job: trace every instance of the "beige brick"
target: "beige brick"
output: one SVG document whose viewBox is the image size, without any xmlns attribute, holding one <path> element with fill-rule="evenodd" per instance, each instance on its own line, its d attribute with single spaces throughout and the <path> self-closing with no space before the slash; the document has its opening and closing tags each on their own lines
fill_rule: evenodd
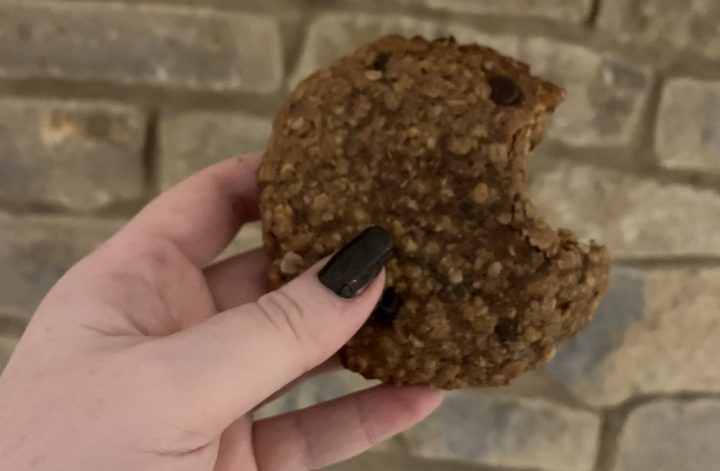
<svg viewBox="0 0 720 471">
<path fill-rule="evenodd" d="M 489 466 L 556 471 L 592 471 L 597 452 L 600 421 L 594 414 L 543 400 L 528 398 L 509 398 L 468 390 L 448 394 L 442 406 L 430 417 L 404 435 L 411 453 L 417 456 L 434 459 L 443 459 Z"/>
<path fill-rule="evenodd" d="M 521 58 L 530 64 L 533 73 L 555 82 L 565 88 L 567 93 L 566 99 L 552 116 L 548 132 L 549 138 L 574 146 L 624 146 L 630 143 L 640 121 L 642 111 L 652 84 L 651 73 L 648 69 L 634 65 L 610 54 L 605 54 L 580 45 L 535 36 L 522 43 Z"/>
<path fill-rule="evenodd" d="M 26 318 L 33 313 L 37 304 L 51 287 L 68 268 L 121 227 L 122 221 L 110 220 L 75 219 L 63 217 L 20 217 L 0 216 L 0 263 L 4 268 L 0 275 L 0 312 Z"/>
<path fill-rule="evenodd" d="M 161 152 L 159 168 L 162 186 L 166 187 L 177 182 L 203 168 L 219 161 L 251 152 L 264 151 L 271 129 L 271 120 L 237 113 L 189 112 L 168 116 L 162 119 L 160 129 L 160 144 Z"/>
<path fill-rule="evenodd" d="M 33 99 L 0 98 L 0 198 L 17 203 L 36 203 L 63 206 L 74 209 L 96 209 L 112 202 L 140 199 L 144 193 L 143 150 L 146 120 L 140 110 L 116 103 L 101 101 L 68 101 Z"/>
<path fill-rule="evenodd" d="M 541 2 L 534 0 L 505 0 L 501 1 L 493 0 L 424 0 L 431 7 L 453 11 L 461 14 L 472 13 L 491 15 L 498 15 L 539 17 L 576 22 L 581 22 L 590 16 L 591 0 L 545 0 Z"/>
<path fill-rule="evenodd" d="M 661 53 L 667 53 L 667 46 L 679 50 L 691 51 L 712 59 L 720 59 L 720 37 L 717 26 L 720 21 L 720 3 L 715 0 L 694 0 L 690 1 L 674 0 L 603 0 L 598 24 L 615 38 L 634 45 L 643 44 L 656 47 Z"/>
<path fill-rule="evenodd" d="M 615 465 L 612 471 L 707 471 L 718 468 L 720 460 L 720 449 L 717 445 L 717 439 L 720 434 L 720 402 L 716 399 L 707 399 L 688 401 L 667 399 L 654 401 L 639 407 L 631 412 L 622 431 Z"/>
<path fill-rule="evenodd" d="M 265 16 L 207 9 L 155 4 L 146 5 L 103 2 L 59 2 L 6 0 L 0 4 L 0 76 L 15 78 L 36 77 L 51 77 L 73 80 L 101 80 L 132 84 L 144 84 L 196 89 L 228 90 L 247 92 L 268 93 L 279 89 L 283 75 L 281 38 L 277 21 Z"/>
<path fill-rule="evenodd" d="M 714 366 L 720 354 L 720 344 L 716 341 L 720 334 L 720 269 L 681 269 L 646 271 L 615 268 L 612 274 L 610 289 L 591 324 L 576 337 L 561 345 L 555 358 L 546 370 L 587 403 L 596 406 L 616 405 L 637 395 L 658 394 L 672 394 L 684 392 L 720 393 L 720 369 Z"/>
<path fill-rule="evenodd" d="M 452 35 L 460 42 L 475 42 L 492 47 L 512 56 L 518 56 L 519 39 L 511 35 L 493 35 L 461 25 L 442 21 L 436 22 L 421 20 L 407 16 L 391 15 L 378 15 L 341 13 L 323 15 L 314 21 L 310 26 L 300 59 L 289 83 L 294 87 L 297 83 L 317 69 L 327 65 L 337 58 L 353 50 L 364 43 L 370 42 L 385 34 L 420 35 L 429 38 Z"/>
<path fill-rule="evenodd" d="M 534 177 L 531 183 L 531 192 L 533 199 L 549 222 L 561 227 L 571 228 L 584 238 L 594 238 L 608 245 L 614 257 L 654 257 L 720 255 L 720 193 L 679 184 L 664 183 L 622 172 L 565 162 Z"/>
<path fill-rule="evenodd" d="M 420 459 L 406 455 L 402 453 L 386 453 L 369 452 L 360 455 L 348 461 L 322 469 L 325 471 L 496 471 L 495 468 L 491 469 L 486 467 L 478 468 L 477 466 L 453 462 Z"/>
<path fill-rule="evenodd" d="M 448 11 L 462 15 L 471 14 L 490 15 L 494 16 L 498 15 L 516 17 L 537 17 L 549 19 L 567 21 L 577 23 L 582 22 L 590 16 L 591 0 L 545 0 L 541 1 L 535 0 L 390 0 L 405 5 L 423 5 L 433 9 Z"/>
<path fill-rule="evenodd" d="M 667 168 L 720 173 L 720 81 L 703 81 L 690 78 L 676 78 L 668 82 L 663 91 L 655 139 L 655 149 L 662 165 Z"/>
</svg>

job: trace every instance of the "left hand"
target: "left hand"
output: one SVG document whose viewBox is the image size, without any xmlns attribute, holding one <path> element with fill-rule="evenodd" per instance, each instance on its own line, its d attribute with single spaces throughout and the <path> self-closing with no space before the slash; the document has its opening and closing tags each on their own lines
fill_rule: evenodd
<svg viewBox="0 0 720 471">
<path fill-rule="evenodd" d="M 295 380 L 315 371 L 366 321 L 382 290 L 383 274 L 354 300 L 342 300 L 318 283 L 317 266 L 276 292 L 264 294 L 267 263 L 261 251 L 252 251 L 215 264 L 207 265 L 227 246 L 244 222 L 257 218 L 258 192 L 254 178 L 259 158 L 255 156 L 223 162 L 204 171 L 158 197 L 103 246 L 73 267 L 52 289 L 38 309 L 0 380 L 0 468 L 9 470 L 70 471 L 122 470 L 225 471 L 255 470 L 268 471 L 317 469 L 347 458 L 416 423 L 439 404 L 440 393 L 424 388 L 380 386 L 303 410 L 255 422 L 251 414 L 258 405 Z"/>
</svg>

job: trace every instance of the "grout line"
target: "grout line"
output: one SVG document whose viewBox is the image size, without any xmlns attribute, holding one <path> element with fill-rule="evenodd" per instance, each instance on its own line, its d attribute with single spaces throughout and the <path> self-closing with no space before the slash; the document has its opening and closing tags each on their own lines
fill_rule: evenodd
<svg viewBox="0 0 720 471">
<path fill-rule="evenodd" d="M 656 154 L 654 148 L 656 124 L 661 103 L 662 90 L 665 84 L 665 79 L 664 74 L 654 71 L 650 88 L 647 94 L 643 108 L 641 112 L 640 124 L 636 130 L 632 146 L 632 154 L 641 156 L 640 162 L 642 169 L 663 171 L 659 164 L 659 159 Z"/>
<path fill-rule="evenodd" d="M 592 2 L 590 12 L 588 17 L 585 22 L 585 26 L 591 29 L 595 28 L 601 9 L 601 0 L 591 0 Z"/>
<path fill-rule="evenodd" d="M 611 471 L 615 463 L 621 431 L 631 408 L 627 407 L 622 407 L 615 410 L 608 410 L 603 413 L 596 459 L 594 469 L 596 471 Z"/>
<path fill-rule="evenodd" d="M 158 172 L 160 153 L 160 149 L 158 133 L 160 114 L 157 110 L 151 110 L 148 114 L 147 120 L 145 141 L 142 153 L 143 159 L 145 186 L 148 197 L 151 197 L 158 193 L 160 188 L 160 176 Z"/>
</svg>

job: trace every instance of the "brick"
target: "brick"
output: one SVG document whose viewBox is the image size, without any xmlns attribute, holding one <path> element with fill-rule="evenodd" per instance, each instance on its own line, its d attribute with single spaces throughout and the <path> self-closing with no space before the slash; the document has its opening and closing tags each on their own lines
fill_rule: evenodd
<svg viewBox="0 0 720 471">
<path fill-rule="evenodd" d="M 667 399 L 650 402 L 635 409 L 630 413 L 621 433 L 616 462 L 613 471 L 635 471 L 642 470 L 665 471 L 705 471 L 717 469 L 720 458 L 720 449 L 717 445 L 717 438 L 720 434 L 720 401 L 713 399 L 705 399 L 689 401 Z"/>
<path fill-rule="evenodd" d="M 594 238 L 607 244 L 615 257 L 654 257 L 720 255 L 720 193 L 696 188 L 682 184 L 664 183 L 623 172 L 564 162 L 534 176 L 530 186 L 531 196 L 547 220 L 557 226 L 571 228 L 584 238 Z"/>
<path fill-rule="evenodd" d="M 0 274 L 0 312 L 27 319 L 44 295 L 68 268 L 119 229 L 122 221 L 110 220 L 75 219 L 64 217 L 20 217 L 0 216 L 0 266 L 6 267 Z"/>
<path fill-rule="evenodd" d="M 629 144 L 640 121 L 643 107 L 647 99 L 652 82 L 650 70 L 632 64 L 610 54 L 604 54 L 583 46 L 540 37 L 535 37 L 524 42 L 521 48 L 521 58 L 531 65 L 533 73 L 553 81 L 566 89 L 567 97 L 552 116 L 548 132 L 549 138 L 574 146 L 623 146 Z"/>
<path fill-rule="evenodd" d="M 655 139 L 655 148 L 662 166 L 671 169 L 678 169 L 720 173 L 720 81 L 702 81 L 690 78 L 677 78 L 668 82 L 663 91 Z"/>
<path fill-rule="evenodd" d="M 0 167 L 0 199 L 17 203 L 40 203 L 84 210 L 98 208 L 113 202 L 138 199 L 144 195 L 143 150 L 146 120 L 140 110 L 120 104 L 103 101 L 69 101 L 7 98 L 0 98 Z"/>
<path fill-rule="evenodd" d="M 716 341 L 720 333 L 720 325 L 717 320 L 720 309 L 720 269 L 679 269 L 650 271 L 615 268 L 611 276 L 611 283 L 609 291 L 590 325 L 576 337 L 561 345 L 555 358 L 547 367 L 547 371 L 585 402 L 594 406 L 616 405 L 637 395 L 650 394 L 670 394 L 686 392 L 720 393 L 720 370 L 707 365 L 713 365 L 720 354 L 720 346 Z"/>
<path fill-rule="evenodd" d="M 405 433 L 404 437 L 411 453 L 417 456 L 434 459 L 444 459 L 492 466 L 555 471 L 591 471 L 597 451 L 600 421 L 595 414 L 543 400 L 530 398 L 511 398 L 469 390 L 448 394 L 442 406 L 422 423 Z"/>
<path fill-rule="evenodd" d="M 162 120 L 160 128 L 160 142 L 161 152 L 159 169 L 162 186 L 167 187 L 205 167 L 225 159 L 251 152 L 263 151 L 266 146 L 272 124 L 270 119 L 262 118 L 235 113 L 190 112 L 169 116 Z"/>
<path fill-rule="evenodd" d="M 545 0 L 541 2 L 533 0 L 401 0 L 394 1 L 405 4 L 415 4 L 424 5 L 430 8 L 443 10 L 463 15 L 470 14 L 511 16 L 512 17 L 535 17 L 579 23 L 584 21 L 590 16 L 591 0 Z"/>
<path fill-rule="evenodd" d="M 444 22 L 434 22 L 416 19 L 408 16 L 390 15 L 348 14 L 326 14 L 315 20 L 310 26 L 300 59 L 290 81 L 292 87 L 315 70 L 329 64 L 335 59 L 353 50 L 359 46 L 386 34 L 421 35 L 430 38 L 452 35 L 460 42 L 475 42 L 492 47 L 512 56 L 518 56 L 519 38 L 509 35 L 493 35 L 461 25 Z"/>
<path fill-rule="evenodd" d="M 429 460 L 418 459 L 401 453 L 383 453 L 370 452 L 359 455 L 355 458 L 345 462 L 322 469 L 325 471 L 494 471 L 496 470 L 484 467 L 480 469 L 473 465 L 443 461 Z"/>
<path fill-rule="evenodd" d="M 70 2 L 27 2 L 10 0 L 0 3 L 0 76 L 15 78 L 50 77 L 73 80 L 104 80 L 129 84 L 142 84 L 197 89 L 227 90 L 245 92 L 269 93 L 277 90 L 282 81 L 283 72 L 281 40 L 277 21 L 264 16 L 181 6 Z"/>
<path fill-rule="evenodd" d="M 659 52 L 666 53 L 668 47 L 693 52 L 711 59 L 720 59 L 720 35 L 718 35 L 717 26 L 720 21 L 720 4 L 715 0 L 698 0 L 688 1 L 666 0 L 603 0 L 599 21 L 600 28 L 607 30 L 614 38 L 628 43 L 654 46 Z"/>
<path fill-rule="evenodd" d="M 0 333 L 0 374 L 7 363 L 15 348 L 17 344 L 19 339 L 14 336 L 10 336 Z"/>
<path fill-rule="evenodd" d="M 557 20 L 563 20 L 577 23 L 582 22 L 590 16 L 591 0 L 548 0 L 541 2 L 533 0 L 505 0 L 501 1 L 493 0 L 424 0 L 429 7 L 447 10 L 463 14 L 475 14 L 539 17 Z"/>
<path fill-rule="evenodd" d="M 540 2 L 532 0 L 504 0 L 500 2 L 496 0 L 423 0 L 429 7 L 442 9 L 463 14 L 500 15 L 537 17 L 581 23 L 590 16 L 591 0 L 552 0 Z"/>
</svg>

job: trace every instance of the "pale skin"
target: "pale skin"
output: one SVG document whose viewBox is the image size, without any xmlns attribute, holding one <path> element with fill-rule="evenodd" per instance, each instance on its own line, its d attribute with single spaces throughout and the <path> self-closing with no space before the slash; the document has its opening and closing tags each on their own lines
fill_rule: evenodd
<svg viewBox="0 0 720 471">
<path fill-rule="evenodd" d="M 258 250 L 212 264 L 243 224 L 257 218 L 258 192 L 254 178 L 259 156 L 248 156 L 212 166 L 159 196 L 104 245 L 73 267 L 44 298 L 0 380 L 0 468 L 17 470 L 90 471 L 102 470 L 245 471 L 289 471 L 319 469 L 350 457 L 417 423 L 440 403 L 441 393 L 426 388 L 381 386 L 302 410 L 254 422 L 252 412 L 269 398 L 300 379 L 334 367 L 333 355 L 367 319 L 383 289 L 383 273 L 354 300 L 341 300 L 317 281 L 316 275 L 323 261 L 279 290 L 265 294 L 266 259 Z"/>
</svg>

